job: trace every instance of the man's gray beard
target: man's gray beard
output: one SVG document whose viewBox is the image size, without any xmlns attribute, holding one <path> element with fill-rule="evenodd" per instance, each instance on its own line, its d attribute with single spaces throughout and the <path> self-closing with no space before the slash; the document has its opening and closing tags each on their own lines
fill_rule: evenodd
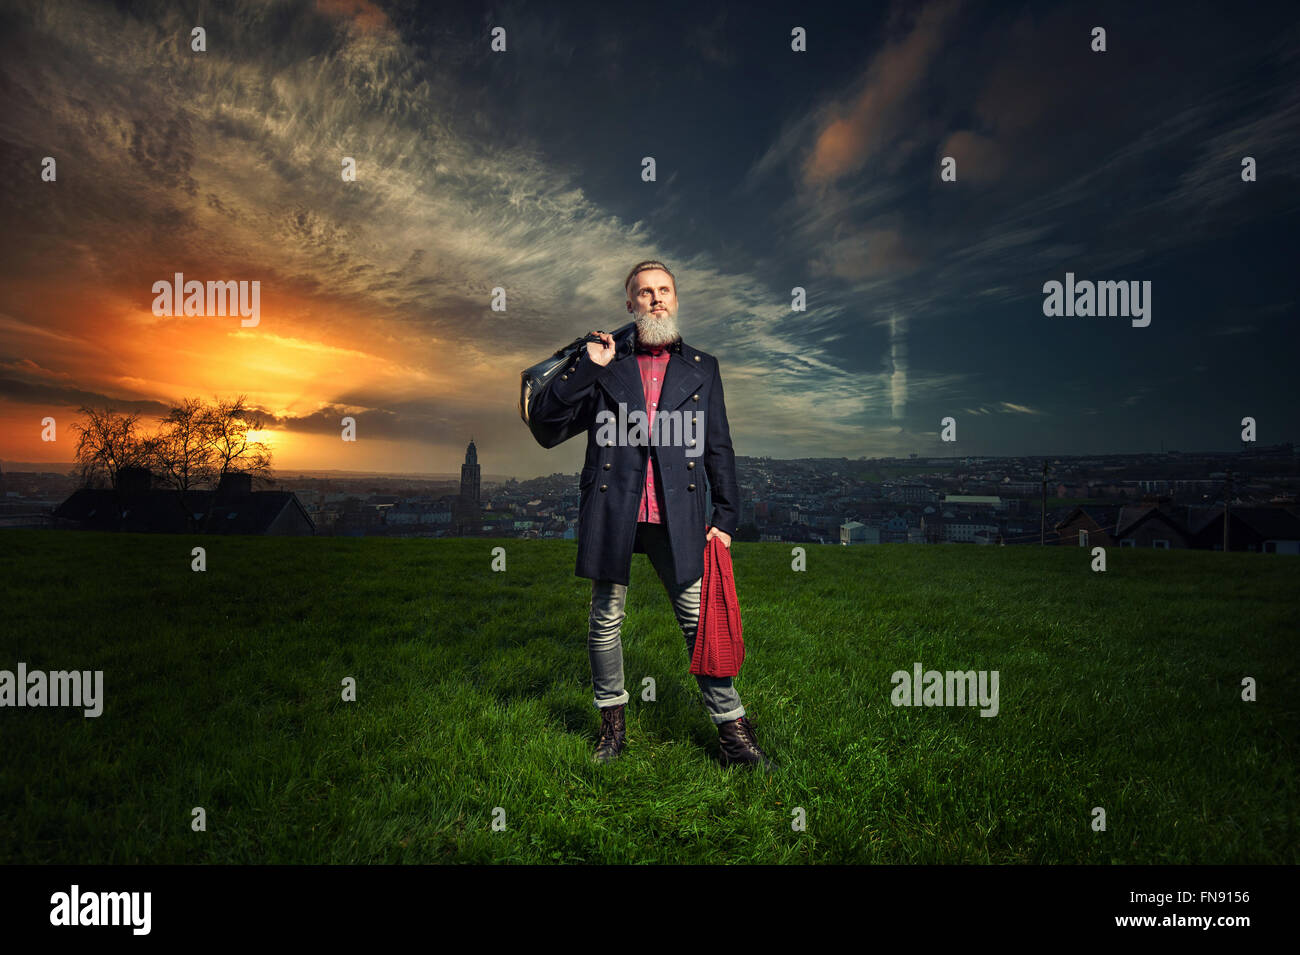
<svg viewBox="0 0 1300 955">
<path fill-rule="evenodd" d="M 636 321 L 637 338 L 639 343 L 646 346 L 659 346 L 666 345 L 676 340 L 679 336 L 676 311 L 659 316 L 649 313 L 638 317 Z"/>
</svg>

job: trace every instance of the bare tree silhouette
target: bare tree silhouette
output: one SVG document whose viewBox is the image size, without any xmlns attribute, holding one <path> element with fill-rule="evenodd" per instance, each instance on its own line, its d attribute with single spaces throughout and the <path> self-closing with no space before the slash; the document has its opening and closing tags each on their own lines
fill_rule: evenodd
<svg viewBox="0 0 1300 955">
<path fill-rule="evenodd" d="M 71 426 L 79 435 L 74 455 L 78 479 L 83 487 L 101 486 L 105 482 L 116 491 L 121 471 L 129 467 L 149 467 L 156 450 L 155 439 L 142 433 L 139 427 L 140 413 L 120 414 L 110 408 L 102 411 L 83 405 L 79 409 L 88 419 L 85 423 L 77 422 Z"/>
<path fill-rule="evenodd" d="M 219 490 L 221 480 L 231 473 L 247 473 L 256 481 L 271 483 L 270 471 L 271 451 L 264 442 L 249 440 L 249 432 L 262 429 L 264 423 L 261 416 L 247 406 L 245 394 L 231 401 L 214 398 L 214 403 L 202 412 L 200 429 L 212 453 L 215 485 Z M 202 524 L 205 532 L 210 528 L 214 507 L 210 507 Z"/>
<path fill-rule="evenodd" d="M 158 436 L 157 451 L 152 466 L 168 486 L 175 490 L 177 502 L 191 530 L 196 529 L 191 491 L 197 488 L 215 485 L 216 457 L 207 420 L 212 411 L 198 398 L 185 398 L 180 405 L 174 406 L 162 420 L 164 425 Z"/>
<path fill-rule="evenodd" d="M 249 407 L 245 395 L 230 400 L 216 397 L 210 405 L 197 398 L 186 398 L 161 418 L 161 427 L 156 434 L 145 434 L 140 425 L 140 413 L 122 414 L 110 408 L 102 410 L 83 405 L 79 410 L 87 419 L 72 425 L 79 437 L 75 453 L 76 465 L 73 474 L 84 488 L 109 486 L 120 494 L 119 481 L 124 468 L 146 468 L 172 489 L 192 531 L 197 529 L 192 492 L 201 488 L 212 490 L 200 529 L 209 530 L 221 481 L 229 474 L 244 473 L 264 486 L 274 483 L 270 473 L 271 453 L 265 442 L 249 440 L 249 433 L 263 428 L 263 418 Z"/>
</svg>

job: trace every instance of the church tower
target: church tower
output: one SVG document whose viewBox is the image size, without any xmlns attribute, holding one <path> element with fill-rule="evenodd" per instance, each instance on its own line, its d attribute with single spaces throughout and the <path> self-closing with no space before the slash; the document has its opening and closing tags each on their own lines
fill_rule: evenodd
<svg viewBox="0 0 1300 955">
<path fill-rule="evenodd" d="M 477 451 L 475 443 L 471 437 L 461 471 L 460 496 L 464 502 L 478 506 L 480 502 L 480 483 L 481 473 L 477 458 Z"/>
</svg>

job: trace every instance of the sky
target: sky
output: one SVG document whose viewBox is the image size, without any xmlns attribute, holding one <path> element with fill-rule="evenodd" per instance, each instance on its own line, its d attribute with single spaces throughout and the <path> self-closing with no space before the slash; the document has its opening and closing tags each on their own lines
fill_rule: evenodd
<svg viewBox="0 0 1300 955">
<path fill-rule="evenodd" d="M 528 477 L 581 468 L 584 439 L 543 450 L 518 417 L 519 372 L 586 332 L 627 323 L 622 280 L 636 261 L 660 258 L 676 273 L 683 340 L 718 358 L 736 454 L 778 457 L 1021 455 L 1240 448 L 1241 418 L 1256 418 L 1260 444 L 1297 440 L 1296 233 L 1300 194 L 1300 20 L 1295 4 L 972 3 L 655 5 L 636 14 L 612 4 L 374 2 L 95 3 L 0 1 L 0 190 L 0 461 L 71 462 L 80 405 L 142 413 L 147 428 L 182 399 L 245 396 L 264 416 L 275 468 L 454 473 L 472 436 L 484 473 Z M 1084 280 L 1150 283 L 1150 324 L 1138 328 L 1125 316 L 1045 316 L 1044 285 Z M 185 279 L 260 282 L 258 324 L 234 316 L 154 314 L 155 282 Z M 342 416 L 354 416 L 358 441 L 340 440 Z M 939 439 L 944 417 L 955 419 L 956 442 Z M 1242 158 L 1255 160 L 1256 181 L 1242 181 Z M 356 181 L 343 180 L 342 157 L 356 160 Z M 54 417 L 56 441 L 41 441 L 44 418 Z M 192 50 L 193 27 L 204 27 L 206 50 Z M 794 287 L 806 290 L 806 310 L 792 309 Z M 494 288 L 505 289 L 505 311 L 492 310 Z M 643 158 L 654 157 L 655 181 L 643 180 Z M 792 50 L 794 29 L 805 30 L 806 50 Z"/>
</svg>

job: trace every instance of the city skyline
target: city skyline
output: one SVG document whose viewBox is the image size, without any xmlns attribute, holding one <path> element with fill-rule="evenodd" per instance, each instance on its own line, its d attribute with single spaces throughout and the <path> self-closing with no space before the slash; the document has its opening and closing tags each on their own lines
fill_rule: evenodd
<svg viewBox="0 0 1300 955">
<path fill-rule="evenodd" d="M 1075 454 L 965 455 L 925 454 L 910 453 L 904 456 L 857 457 L 816 455 L 793 458 L 770 456 L 737 454 L 737 460 L 749 463 L 769 462 L 778 463 L 847 461 L 854 464 L 885 462 L 912 467 L 998 467 L 1014 461 L 1061 463 L 1092 459 L 1123 458 L 1154 456 L 1158 458 L 1220 456 L 1226 459 L 1241 454 L 1248 466 L 1262 459 L 1272 462 L 1280 460 L 1278 453 L 1287 447 L 1294 463 L 1296 453 L 1294 443 L 1285 441 L 1274 444 L 1259 442 L 1233 449 L 1202 448 L 1182 449 L 1151 449 L 1133 452 L 1115 452 L 1101 451 Z M 433 480 L 460 484 L 465 494 L 468 459 L 449 471 L 373 471 L 349 469 L 272 467 L 268 470 L 278 480 L 291 479 L 295 473 L 307 476 L 331 475 L 340 479 L 380 478 Z M 76 462 L 37 462 L 0 459 L 0 475 L 7 471 L 21 473 L 70 473 L 77 469 Z M 561 475 L 576 476 L 580 469 L 569 471 L 547 471 L 527 475 L 499 472 L 482 472 L 475 453 L 474 472 L 483 484 L 498 484 L 511 481 L 523 483 Z"/>
</svg>

